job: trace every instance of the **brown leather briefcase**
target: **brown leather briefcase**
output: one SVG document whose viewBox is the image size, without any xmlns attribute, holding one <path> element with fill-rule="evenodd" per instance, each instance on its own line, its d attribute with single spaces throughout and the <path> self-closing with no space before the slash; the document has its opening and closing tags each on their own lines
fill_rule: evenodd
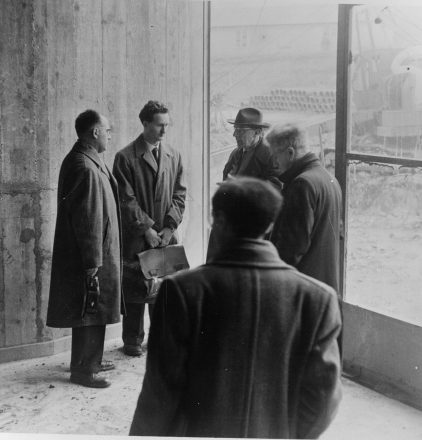
<svg viewBox="0 0 422 440">
<path fill-rule="evenodd" d="M 190 268 L 183 245 L 177 244 L 179 245 L 170 245 L 165 247 L 150 249 L 137 254 L 140 264 L 141 270 L 145 279 L 147 290 L 147 296 L 144 301 L 147 303 L 154 303 L 161 283 L 164 277 L 184 269 Z"/>
</svg>

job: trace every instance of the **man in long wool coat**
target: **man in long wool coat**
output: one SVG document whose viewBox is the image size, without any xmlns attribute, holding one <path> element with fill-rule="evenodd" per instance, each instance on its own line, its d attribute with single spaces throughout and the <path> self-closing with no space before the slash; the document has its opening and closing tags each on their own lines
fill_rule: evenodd
<svg viewBox="0 0 422 440">
<path fill-rule="evenodd" d="M 163 283 L 159 291 L 149 338 L 146 372 L 130 431 L 130 435 L 209 437 L 314 438 L 319 436 L 332 421 L 341 397 L 339 353 L 336 338 L 340 331 L 341 321 L 336 294 L 332 288 L 301 273 L 281 260 L 274 246 L 263 238 L 270 228 L 281 204 L 281 195 L 268 183 L 251 178 L 240 178 L 222 183 L 213 198 L 213 229 L 217 240 L 223 244 L 213 259 L 204 266 L 169 277 Z"/>
<path fill-rule="evenodd" d="M 283 208 L 275 224 L 271 239 L 277 249 L 282 260 L 294 266 L 300 271 L 321 281 L 331 286 L 338 292 L 339 286 L 341 223 L 341 212 L 342 196 L 340 187 L 335 177 L 330 175 L 315 154 L 309 151 L 305 131 L 301 127 L 290 124 L 286 124 L 273 127 L 267 135 L 267 139 L 281 173 L 279 178 L 283 184 L 282 192 L 284 199 Z"/>
<path fill-rule="evenodd" d="M 183 182 L 183 168 L 180 153 L 162 141 L 169 123 L 168 109 L 162 104 L 156 101 L 149 101 L 140 112 L 139 117 L 143 127 L 143 133 L 136 139 L 116 154 L 114 163 L 113 172 L 118 183 L 122 216 L 123 234 L 123 291 L 126 303 L 126 313 L 123 317 L 123 349 L 126 354 L 132 356 L 140 356 L 142 352 L 141 345 L 145 336 L 144 325 L 145 300 L 147 291 L 139 264 L 137 254 L 147 249 L 166 246 L 177 242 L 177 229 L 182 220 L 185 204 L 186 189 Z M 149 308 L 150 318 L 152 314 L 152 304 Z"/>
<path fill-rule="evenodd" d="M 121 289 L 121 255 L 120 220 L 117 183 L 100 156 L 107 148 L 110 137 L 110 126 L 106 118 L 93 110 L 87 110 L 77 117 L 75 124 L 78 140 L 64 160 L 60 170 L 58 189 L 58 209 L 53 251 L 50 292 L 47 319 L 47 326 L 72 329 L 71 381 L 88 387 L 101 388 L 109 386 L 110 382 L 96 373 L 115 368 L 111 362 L 102 361 L 106 324 L 118 323 L 120 319 Z M 88 314 L 86 308 L 87 282 L 97 277 L 99 286 L 99 296 Z"/>
</svg>

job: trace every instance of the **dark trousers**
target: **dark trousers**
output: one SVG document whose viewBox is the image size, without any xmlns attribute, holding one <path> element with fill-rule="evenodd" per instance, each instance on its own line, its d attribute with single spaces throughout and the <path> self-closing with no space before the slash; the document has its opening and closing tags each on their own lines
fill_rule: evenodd
<svg viewBox="0 0 422 440">
<path fill-rule="evenodd" d="M 124 345 L 128 345 L 141 346 L 145 336 L 144 323 L 145 303 L 126 303 L 126 316 L 123 316 L 122 325 L 123 332 L 122 333 L 122 337 Z M 153 311 L 153 304 L 148 304 L 149 314 L 150 320 L 151 322 Z"/>
<path fill-rule="evenodd" d="M 102 360 L 104 348 L 105 331 L 106 327 L 104 324 L 100 326 L 91 326 L 72 328 L 71 370 L 71 373 L 93 374 L 99 371 Z"/>
</svg>

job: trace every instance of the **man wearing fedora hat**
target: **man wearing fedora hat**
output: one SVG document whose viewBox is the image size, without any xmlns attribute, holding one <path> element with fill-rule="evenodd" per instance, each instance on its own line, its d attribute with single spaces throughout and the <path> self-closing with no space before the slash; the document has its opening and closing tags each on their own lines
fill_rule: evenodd
<svg viewBox="0 0 422 440">
<path fill-rule="evenodd" d="M 233 135 L 236 139 L 237 144 L 237 148 L 232 151 L 226 164 L 223 170 L 223 180 L 239 177 L 252 177 L 268 181 L 277 189 L 281 191 L 282 185 L 279 179 L 280 172 L 273 157 L 269 146 L 263 142 L 264 138 L 264 129 L 269 128 L 270 124 L 263 122 L 263 114 L 257 109 L 248 107 L 240 109 L 235 119 L 228 119 L 227 122 L 234 125 L 234 131 Z M 211 229 L 209 239 L 206 260 L 211 262 L 218 251 L 218 245 Z"/>
<path fill-rule="evenodd" d="M 278 188 L 280 188 L 280 181 L 278 177 L 280 173 L 272 156 L 271 149 L 263 142 L 264 130 L 271 125 L 263 121 L 263 115 L 258 109 L 252 108 L 241 108 L 235 119 L 229 119 L 228 122 L 234 125 L 234 131 L 233 135 L 237 143 L 237 148 L 231 153 L 223 171 L 223 180 L 237 176 L 246 176 L 258 178 L 269 181 Z"/>
</svg>

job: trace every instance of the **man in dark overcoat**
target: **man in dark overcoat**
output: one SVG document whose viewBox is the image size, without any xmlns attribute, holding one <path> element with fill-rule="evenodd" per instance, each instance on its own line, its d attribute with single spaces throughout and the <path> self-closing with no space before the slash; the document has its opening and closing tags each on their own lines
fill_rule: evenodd
<svg viewBox="0 0 422 440">
<path fill-rule="evenodd" d="M 99 376 L 98 372 L 113 369 L 115 365 L 102 360 L 106 325 L 119 322 L 120 318 L 121 290 L 121 255 L 120 220 L 117 183 L 100 156 L 107 148 L 110 137 L 110 126 L 106 118 L 93 110 L 87 110 L 78 116 L 75 123 L 78 140 L 63 162 L 59 173 L 57 218 L 53 251 L 50 292 L 47 317 L 47 326 L 72 329 L 71 381 L 89 387 L 101 388 L 109 386 L 110 382 Z M 98 277 L 99 297 L 90 314 L 85 311 L 88 280 L 92 280 Z"/>
<path fill-rule="evenodd" d="M 234 130 L 233 134 L 237 143 L 237 147 L 231 153 L 223 171 L 223 181 L 230 177 L 241 176 L 246 176 L 258 178 L 272 182 L 276 187 L 280 187 L 280 182 L 278 178 L 280 174 L 268 145 L 263 142 L 264 134 L 264 130 L 271 125 L 263 121 L 263 115 L 258 109 L 252 108 L 241 108 L 235 119 L 229 119 L 228 122 L 234 125 Z"/>
<path fill-rule="evenodd" d="M 308 150 L 305 131 L 298 126 L 288 124 L 273 127 L 266 138 L 281 171 L 280 179 L 283 184 L 284 205 L 272 233 L 271 240 L 276 247 L 282 260 L 306 274 L 326 283 L 339 292 L 340 241 L 341 237 L 341 209 L 342 199 L 341 190 L 336 178 L 325 169 L 316 155 Z"/>
<path fill-rule="evenodd" d="M 130 431 L 130 435 L 210 437 L 314 438 L 319 436 L 333 419 L 341 396 L 339 353 L 336 338 L 340 331 L 341 321 L 335 291 L 328 286 L 301 273 L 281 260 L 274 246 L 263 238 L 274 220 L 281 203 L 281 196 L 268 182 L 250 178 L 240 178 L 222 183 L 213 198 L 213 228 L 217 240 L 224 244 L 214 259 L 203 266 L 166 278 L 159 291 L 149 338 L 146 372 Z"/>
<path fill-rule="evenodd" d="M 234 130 L 233 135 L 237 141 L 237 146 L 231 153 L 223 171 L 223 181 L 228 179 L 242 176 L 245 177 L 253 177 L 265 180 L 271 182 L 277 189 L 281 190 L 281 183 L 278 177 L 280 173 L 269 147 L 264 141 L 264 131 L 271 125 L 263 121 L 263 115 L 258 109 L 252 108 L 241 108 L 237 114 L 235 119 L 229 119 L 228 122 L 234 125 Z M 213 255 L 218 252 L 217 245 L 211 230 L 209 240 L 209 244 L 207 252 L 207 261 L 213 258 Z"/>
<path fill-rule="evenodd" d="M 156 101 L 149 101 L 140 112 L 139 117 L 143 126 L 143 133 L 136 139 L 116 154 L 113 171 L 118 183 L 122 216 L 123 234 L 123 254 L 124 258 L 123 275 L 123 291 L 126 303 L 126 314 L 123 318 L 123 350 L 127 355 L 138 356 L 142 354 L 141 345 L 145 336 L 144 323 L 145 300 L 147 291 L 139 264 L 137 254 L 147 249 L 166 246 L 177 242 L 177 229 L 182 220 L 185 204 L 186 189 L 183 182 L 183 168 L 180 153 L 162 141 L 169 123 L 168 109 L 162 104 Z M 150 318 L 152 314 L 152 304 L 149 308 Z"/>
</svg>

